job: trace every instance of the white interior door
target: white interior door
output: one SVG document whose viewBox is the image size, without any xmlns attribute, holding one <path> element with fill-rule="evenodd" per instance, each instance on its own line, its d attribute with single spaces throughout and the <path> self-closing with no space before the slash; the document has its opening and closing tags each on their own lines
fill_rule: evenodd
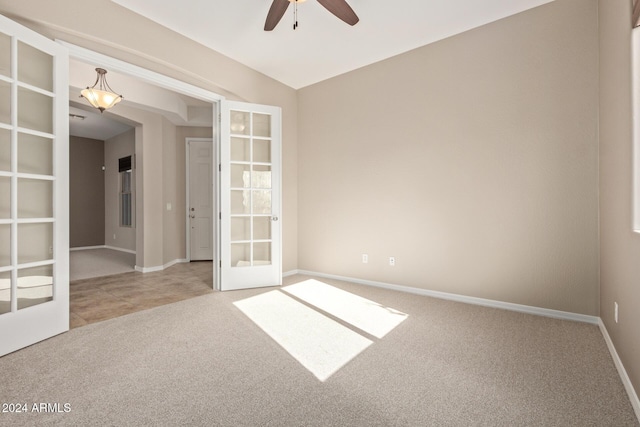
<svg viewBox="0 0 640 427">
<path fill-rule="evenodd" d="M 0 337 L 0 356 L 69 330 L 68 213 L 68 54 L 66 48 L 0 15 Z"/>
<path fill-rule="evenodd" d="M 220 174 L 221 216 L 221 290 L 227 290 L 280 285 L 282 277 L 281 252 L 281 111 L 278 107 L 223 101 L 221 105 L 221 169 Z"/>
<path fill-rule="evenodd" d="M 214 212 L 213 205 L 213 146 L 212 139 L 188 139 L 189 159 L 189 192 L 188 215 L 190 242 L 190 261 L 213 260 L 213 244 L 214 240 L 213 223 L 213 216 Z"/>
</svg>

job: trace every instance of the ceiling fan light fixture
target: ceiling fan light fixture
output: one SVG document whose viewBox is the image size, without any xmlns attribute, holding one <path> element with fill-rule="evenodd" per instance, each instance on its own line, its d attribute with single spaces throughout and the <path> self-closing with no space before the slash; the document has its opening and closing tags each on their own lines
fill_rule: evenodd
<svg viewBox="0 0 640 427">
<path fill-rule="evenodd" d="M 264 31 L 272 31 L 276 26 L 286 11 L 290 3 L 294 3 L 294 23 L 293 27 L 294 31 L 298 27 L 297 18 L 297 4 L 307 0 L 273 0 L 265 21 Z M 341 20 L 352 26 L 359 22 L 359 18 L 349 5 L 346 0 L 317 0 L 324 8 Z"/>
<path fill-rule="evenodd" d="M 85 98 L 92 106 L 100 110 L 101 113 L 108 109 L 113 107 L 123 99 L 123 96 L 116 93 L 111 89 L 106 80 L 106 70 L 101 68 L 96 68 L 97 76 L 96 81 L 92 87 L 88 87 L 81 91 L 81 97 Z"/>
</svg>

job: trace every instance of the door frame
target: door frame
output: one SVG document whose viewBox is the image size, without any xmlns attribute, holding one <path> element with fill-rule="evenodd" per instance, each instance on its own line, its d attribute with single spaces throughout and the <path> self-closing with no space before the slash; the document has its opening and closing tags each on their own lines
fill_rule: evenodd
<svg viewBox="0 0 640 427">
<path fill-rule="evenodd" d="M 127 75 L 157 86 L 211 103 L 213 107 L 213 123 L 220 127 L 220 104 L 226 98 L 216 93 L 173 78 L 94 51 L 57 39 L 55 41 L 68 49 L 70 59 L 92 64 L 98 64 L 113 71 Z M 220 243 L 217 238 L 214 248 L 213 277 L 213 289 L 220 290 Z M 221 229 L 219 216 L 215 212 L 220 212 L 220 188 L 214 186 L 215 192 L 213 199 L 214 207 L 214 230 L 219 237 Z M 213 137 L 214 150 L 216 159 L 219 159 L 220 145 L 220 131 L 215 131 Z M 139 205 L 138 212 L 143 214 L 137 216 L 137 222 L 136 233 L 143 233 L 142 226 L 144 219 L 144 213 Z M 145 184 L 139 183 L 138 189 Z"/>
<path fill-rule="evenodd" d="M 191 253 L 190 242 L 191 244 L 190 231 L 189 209 L 190 203 L 190 149 L 189 142 L 210 142 L 214 146 L 214 138 L 192 137 L 185 137 L 185 169 L 186 181 L 185 204 L 185 225 L 186 247 L 186 259 L 189 263 L 191 260 Z M 218 151 L 214 149 L 213 151 L 212 164 L 212 171 L 216 172 L 215 166 L 219 164 Z M 211 227 L 215 230 L 214 249 L 214 254 L 219 244 L 219 236 L 217 227 Z M 214 196 L 217 196 L 219 183 L 218 177 L 218 173 L 214 173 L 213 178 L 215 183 L 214 187 L 216 190 Z M 216 209 L 217 203 L 214 199 L 214 207 L 213 216 L 216 217 Z"/>
</svg>

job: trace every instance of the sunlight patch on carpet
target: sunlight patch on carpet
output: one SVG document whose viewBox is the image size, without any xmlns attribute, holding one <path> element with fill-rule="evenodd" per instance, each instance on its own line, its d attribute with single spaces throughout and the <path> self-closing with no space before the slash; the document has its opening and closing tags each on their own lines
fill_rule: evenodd
<svg viewBox="0 0 640 427">
<path fill-rule="evenodd" d="M 371 336 L 381 339 L 406 319 L 409 315 L 346 291 L 313 279 L 309 280 L 234 302 L 235 306 L 239 309 L 300 363 L 321 381 L 327 379 L 374 342 L 344 324 L 348 324 Z M 333 319 L 339 319 L 343 324 Z"/>
<path fill-rule="evenodd" d="M 336 317 L 377 338 L 382 338 L 408 317 L 408 315 L 346 291 L 310 278 L 309 280 L 281 288 L 286 292 Z"/>
<path fill-rule="evenodd" d="M 242 300 L 233 303 L 238 308 L 307 369 L 321 381 L 324 381 L 373 343 L 368 339 L 311 308 L 299 302 L 279 291 L 271 291 Z"/>
</svg>

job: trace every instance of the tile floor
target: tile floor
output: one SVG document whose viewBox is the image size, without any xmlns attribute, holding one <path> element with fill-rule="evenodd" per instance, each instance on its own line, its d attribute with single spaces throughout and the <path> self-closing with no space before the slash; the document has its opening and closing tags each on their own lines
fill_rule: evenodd
<svg viewBox="0 0 640 427">
<path fill-rule="evenodd" d="M 70 329 L 135 312 L 206 294 L 212 292 L 213 275 L 211 262 L 192 262 L 177 264 L 161 272 L 145 273 L 134 272 L 74 281 L 70 283 Z"/>
</svg>

